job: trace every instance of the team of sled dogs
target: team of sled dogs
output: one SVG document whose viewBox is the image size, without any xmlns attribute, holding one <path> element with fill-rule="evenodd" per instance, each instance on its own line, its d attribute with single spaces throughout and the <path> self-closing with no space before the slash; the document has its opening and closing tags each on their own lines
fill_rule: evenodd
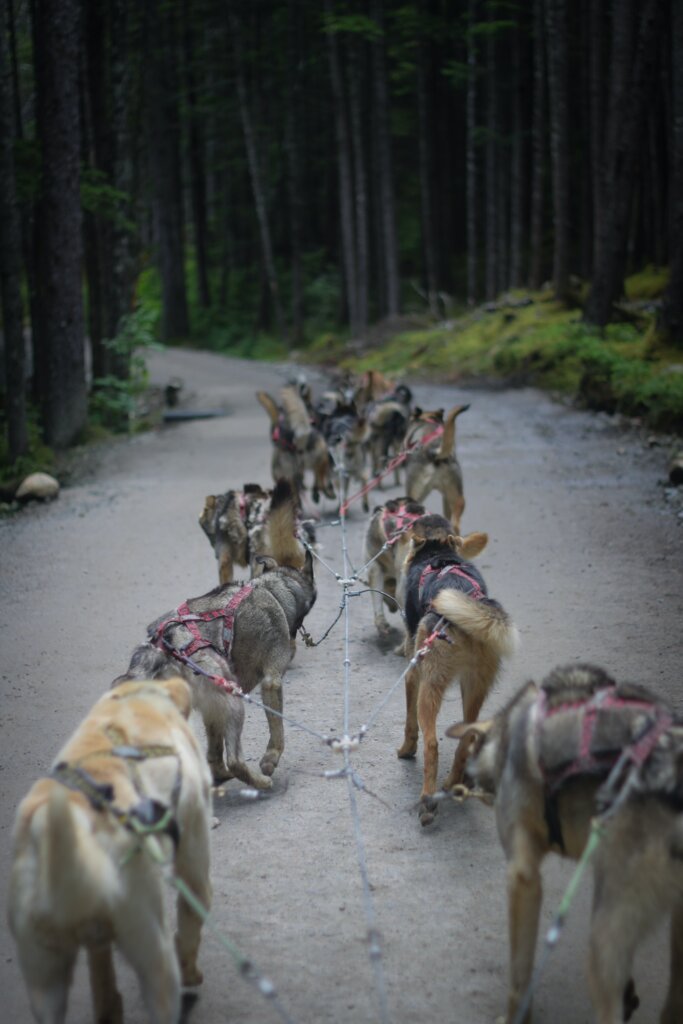
<svg viewBox="0 0 683 1024">
<path fill-rule="evenodd" d="M 137 973 L 150 1018 L 160 1024 L 179 1020 L 181 987 L 201 983 L 197 959 L 202 921 L 180 895 L 175 939 L 164 922 L 161 871 L 146 851 L 150 842 L 205 908 L 210 907 L 209 844 L 211 785 L 235 778 L 257 789 L 268 789 L 284 749 L 282 680 L 294 653 L 295 636 L 316 599 L 310 524 L 301 521 L 307 475 L 312 473 L 311 498 L 347 501 L 351 482 L 361 487 L 364 512 L 369 513 L 368 493 L 386 466 L 398 475 L 403 452 L 405 496 L 377 505 L 367 520 L 365 545 L 375 624 L 380 638 L 391 633 L 385 612 L 403 609 L 404 631 L 397 651 L 407 659 L 405 732 L 398 757 L 415 758 L 422 735 L 423 777 L 418 816 L 423 826 L 433 822 L 439 801 L 437 717 L 446 690 L 459 682 L 464 720 L 446 731 L 460 740 L 440 793 L 475 793 L 494 804 L 497 827 L 508 864 L 510 979 L 506 1022 L 531 1021 L 523 1003 L 532 974 L 541 902 L 540 864 L 548 851 L 580 859 L 597 820 L 601 838 L 593 858 L 595 884 L 590 937 L 589 982 L 598 1024 L 627 1020 L 639 1003 L 630 971 L 637 943 L 654 923 L 671 910 L 671 981 L 660 1024 L 683 1022 L 683 727 L 667 704 L 642 687 L 617 683 L 598 667 L 578 664 L 553 670 L 540 685 L 529 681 L 491 721 L 478 721 L 482 705 L 517 638 L 516 628 L 473 562 L 488 543 L 486 533 L 461 534 L 464 499 L 462 474 L 455 452 L 455 421 L 467 406 L 429 412 L 414 407 L 410 390 L 370 372 L 359 380 L 343 379 L 315 400 L 305 381 L 283 387 L 278 397 L 256 394 L 270 419 L 273 489 L 254 484 L 207 497 L 199 521 L 218 559 L 219 586 L 155 619 L 129 662 L 58 754 L 49 775 L 34 784 L 17 811 L 8 917 L 34 1016 L 45 1024 L 64 1020 L 76 953 L 87 948 L 96 1021 L 115 1024 L 124 1018 L 112 962 L 112 945 L 118 946 Z M 241 742 L 245 697 L 258 687 L 269 723 L 269 742 L 256 770 L 244 759 Z M 194 707 L 204 720 L 207 748 L 205 757 L 187 720 Z M 422 503 L 433 490 L 442 494 L 442 514 L 434 514 Z M 249 570 L 248 583 L 233 581 L 235 566 Z"/>
</svg>

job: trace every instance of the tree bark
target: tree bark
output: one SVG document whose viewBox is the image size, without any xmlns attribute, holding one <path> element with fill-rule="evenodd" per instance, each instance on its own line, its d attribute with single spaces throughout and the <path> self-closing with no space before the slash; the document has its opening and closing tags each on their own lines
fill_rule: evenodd
<svg viewBox="0 0 683 1024">
<path fill-rule="evenodd" d="M 604 114 L 603 29 L 604 17 L 602 0 L 589 0 L 589 57 L 590 129 L 590 155 L 593 217 L 592 258 L 593 268 L 598 264 L 600 257 L 599 249 L 601 234 L 599 226 L 603 208 L 603 146 Z"/>
<path fill-rule="evenodd" d="M 489 33 L 486 44 L 487 64 L 487 102 L 486 125 L 487 130 L 485 180 L 485 208 L 486 220 L 485 293 L 487 301 L 493 300 L 497 294 L 498 276 L 500 262 L 497 248 L 498 238 L 498 166 L 497 84 L 495 60 L 497 55 L 493 36 Z"/>
<path fill-rule="evenodd" d="M 162 286 L 162 306 L 161 337 L 165 341 L 188 337 L 189 324 L 184 263 L 182 193 L 179 145 L 177 58 L 175 43 L 174 9 L 166 6 L 162 0 L 146 0 L 147 62 L 146 99 L 148 154 L 151 175 L 155 241 Z"/>
<path fill-rule="evenodd" d="M 28 451 L 28 434 L 26 408 L 26 357 L 24 340 L 21 289 L 22 244 L 21 223 L 17 201 L 14 159 L 15 124 L 12 99 L 12 72 L 8 35 L 9 25 L 5 22 L 4 10 L 0 16 L 0 292 L 4 341 L 4 356 L 5 398 L 9 460 L 13 462 Z"/>
<path fill-rule="evenodd" d="M 205 165 L 201 121 L 198 110 L 195 64 L 195 40 L 193 30 L 193 17 L 188 0 L 183 1 L 183 42 L 184 46 L 188 131 L 188 158 L 190 177 L 198 294 L 200 305 L 205 309 L 209 307 L 211 302 L 208 268 L 208 236 Z"/>
<path fill-rule="evenodd" d="M 302 94 L 301 71 L 302 52 L 300 41 L 300 24 L 295 0 L 288 0 L 288 86 L 286 96 L 285 146 L 287 159 L 290 250 L 292 340 L 296 345 L 302 342 L 304 335 L 304 312 L 302 266 L 302 233 L 303 205 L 301 163 L 301 150 Z"/>
<path fill-rule="evenodd" d="M 509 285 L 513 288 L 520 288 L 523 282 L 524 198 L 524 129 L 522 108 L 522 27 L 518 23 L 513 30 L 512 57 L 512 116 L 513 122 L 510 197 L 510 246 Z"/>
<path fill-rule="evenodd" d="M 243 131 L 251 184 L 259 227 L 264 273 L 266 278 L 278 332 L 281 338 L 285 338 L 286 331 L 280 298 L 267 209 L 265 190 L 263 184 L 254 131 L 249 108 L 244 73 L 240 24 L 236 15 L 230 13 L 230 25 L 233 38 L 233 50 L 239 108 Z"/>
<path fill-rule="evenodd" d="M 615 20 L 615 52 L 617 56 L 612 69 L 614 89 L 610 104 L 610 123 L 607 130 L 608 145 L 605 161 L 605 215 L 600 227 L 601 238 L 599 243 L 600 259 L 595 268 L 593 282 L 584 313 L 586 321 L 602 327 L 611 320 L 613 303 L 618 297 L 623 285 L 624 263 L 630 220 L 630 208 L 633 191 L 633 179 L 639 144 L 642 140 L 646 108 L 655 74 L 656 46 L 662 8 L 660 0 L 645 0 L 638 8 L 640 12 L 634 59 L 631 44 L 631 26 L 626 24 L 618 28 L 620 17 Z M 617 30 L 621 38 L 616 40 Z"/>
<path fill-rule="evenodd" d="M 356 252 L 358 316 L 358 333 L 365 334 L 368 324 L 368 283 L 369 261 L 368 250 L 369 240 L 367 174 L 361 110 L 361 50 L 363 43 L 353 37 L 349 42 L 350 53 L 349 66 L 351 135 L 353 155 L 356 234 Z"/>
<path fill-rule="evenodd" d="M 373 73 L 378 157 L 381 251 L 383 259 L 384 283 L 384 311 L 390 318 L 400 313 L 400 289 L 399 258 L 396 228 L 396 212 L 390 127 L 390 117 L 387 81 L 386 46 L 386 27 L 384 15 L 384 0 L 373 0 L 372 15 L 382 34 L 373 44 Z"/>
<path fill-rule="evenodd" d="M 80 6 L 77 0 L 35 0 L 34 12 L 37 128 L 41 147 L 43 172 L 36 224 L 38 264 L 37 287 L 40 310 L 38 357 L 41 361 L 41 411 L 46 442 L 57 448 L 67 447 L 78 437 L 86 423 L 86 397 L 82 289 L 82 220 L 80 190 L 80 131 L 78 81 L 81 39 Z"/>
<path fill-rule="evenodd" d="M 568 31 L 566 0 L 545 0 L 546 27 L 548 44 L 548 72 L 553 205 L 553 285 L 555 296 L 561 303 L 567 300 L 569 292 L 569 152 L 567 35 Z"/>
<path fill-rule="evenodd" d="M 670 341 L 679 348 L 683 348 L 683 8 L 680 3 L 672 3 L 671 55 L 673 112 L 672 123 L 672 180 L 669 223 L 670 227 L 670 282 L 664 297 L 659 326 L 667 333 Z"/>
<path fill-rule="evenodd" d="M 425 283 L 429 311 L 435 317 L 438 312 L 438 289 L 436 265 L 436 244 L 434 224 L 432 185 L 432 172 L 430 148 L 430 113 L 427 100 L 427 57 L 424 44 L 421 40 L 418 44 L 417 63 L 417 104 L 418 126 L 418 152 L 423 251 Z"/>
<path fill-rule="evenodd" d="M 544 276 L 544 256 L 543 233 L 545 198 L 546 110 L 546 46 L 544 24 L 544 0 L 534 0 L 533 94 L 532 166 L 530 237 L 530 265 L 529 282 L 532 289 L 540 289 Z"/>
<path fill-rule="evenodd" d="M 470 306 L 475 305 L 479 296 L 478 273 L 478 263 L 480 240 L 479 198 L 476 137 L 478 74 L 477 48 L 473 30 L 477 15 L 477 0 L 469 0 L 468 11 L 469 30 L 467 40 L 467 51 L 468 73 L 466 97 L 466 233 L 467 255 L 467 301 Z"/>
<path fill-rule="evenodd" d="M 328 32 L 328 55 L 334 112 L 337 159 L 342 255 L 346 292 L 346 302 L 351 330 L 354 335 L 358 332 L 359 323 L 358 312 L 357 276 L 355 254 L 351 157 L 348 128 L 345 110 L 344 95 L 336 34 L 333 30 Z M 325 0 L 325 10 L 328 20 L 332 20 L 333 10 L 331 0 Z"/>
</svg>

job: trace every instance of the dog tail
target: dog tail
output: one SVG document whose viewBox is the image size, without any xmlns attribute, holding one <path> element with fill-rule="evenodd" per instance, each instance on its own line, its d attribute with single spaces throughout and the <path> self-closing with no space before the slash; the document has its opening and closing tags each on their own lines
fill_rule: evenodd
<svg viewBox="0 0 683 1024">
<path fill-rule="evenodd" d="M 279 410 L 276 402 L 266 391 L 257 391 L 256 394 L 257 399 L 267 412 L 271 421 L 271 425 L 274 427 L 279 423 Z"/>
<path fill-rule="evenodd" d="M 64 786 L 56 782 L 52 787 L 44 809 L 45 817 L 44 841 L 41 845 L 41 860 L 39 878 L 39 903 L 57 927 L 69 927 L 80 920 L 92 917 L 118 885 L 114 865 L 103 849 L 92 837 L 90 824 L 81 808 L 75 806 Z"/>
<path fill-rule="evenodd" d="M 311 432 L 310 414 L 298 390 L 292 386 L 281 388 L 280 395 L 287 422 L 297 437 L 305 436 Z"/>
<path fill-rule="evenodd" d="M 441 446 L 437 458 L 447 458 L 453 455 L 455 450 L 455 421 L 458 416 L 469 409 L 470 404 L 457 406 L 450 410 L 445 419 L 444 426 L 444 431 L 442 435 Z"/>
<path fill-rule="evenodd" d="M 305 550 L 297 538 L 298 502 L 291 481 L 282 478 L 277 481 L 272 493 L 269 517 L 270 545 L 272 555 L 278 564 L 299 569 L 303 568 L 305 560 Z"/>
<path fill-rule="evenodd" d="M 518 645 L 518 632 L 508 615 L 498 603 L 489 599 L 476 600 L 454 589 L 445 589 L 436 595 L 432 602 L 433 609 L 474 640 L 489 647 L 500 657 L 507 657 L 514 653 Z"/>
</svg>

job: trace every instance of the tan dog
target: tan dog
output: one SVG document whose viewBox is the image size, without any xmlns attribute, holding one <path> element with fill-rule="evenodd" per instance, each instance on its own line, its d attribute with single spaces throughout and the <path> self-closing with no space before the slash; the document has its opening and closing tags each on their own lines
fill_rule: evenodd
<svg viewBox="0 0 683 1024">
<path fill-rule="evenodd" d="M 87 948 L 95 1019 L 118 1024 L 123 1020 L 122 1000 L 115 983 L 111 945 L 118 947 L 137 974 L 148 1013 L 155 1024 L 175 1024 L 180 1018 L 180 985 L 198 985 L 203 978 L 196 964 L 202 924 L 181 897 L 177 902 L 178 927 L 175 946 L 165 918 L 163 880 L 159 867 L 145 851 L 134 827 L 168 818 L 168 827 L 156 834 L 174 870 L 207 909 L 211 899 L 209 872 L 210 775 L 195 736 L 186 721 L 190 710 L 190 689 L 182 679 L 128 683 L 104 694 L 59 753 L 51 776 L 37 781 L 19 807 L 14 830 L 14 848 L 9 899 L 9 920 L 35 1019 L 42 1024 L 57 1024 L 65 1019 L 68 994 L 79 947 Z"/>
<path fill-rule="evenodd" d="M 406 444 L 417 442 L 428 435 L 438 426 L 443 424 L 444 428 L 442 436 L 418 448 L 408 456 L 406 463 L 406 492 L 413 501 L 422 502 L 432 491 L 437 490 L 442 494 L 443 515 L 453 523 L 456 533 L 460 532 L 460 522 L 465 506 L 462 472 L 455 451 L 455 419 L 470 406 L 461 405 L 452 408 L 444 419 L 443 410 L 428 412 L 416 410 L 406 436 Z"/>
<path fill-rule="evenodd" d="M 331 478 L 331 465 L 327 445 L 321 433 L 311 425 L 309 412 L 297 386 L 287 386 L 280 389 L 280 405 L 267 393 L 262 391 L 257 392 L 257 398 L 266 410 L 271 420 L 271 439 L 273 446 L 271 469 L 274 480 L 285 478 L 292 482 L 300 495 L 304 488 L 304 473 L 307 469 L 313 472 L 312 498 L 317 504 L 321 493 L 334 500 L 335 493 Z"/>
<path fill-rule="evenodd" d="M 417 520 L 410 531 L 410 543 L 403 570 L 404 605 L 408 635 L 406 655 L 413 656 L 426 647 L 428 652 L 408 670 L 405 681 L 407 710 L 404 742 L 398 751 L 399 758 L 413 758 L 417 752 L 419 726 L 424 745 L 424 774 L 419 813 L 422 825 L 431 824 L 436 812 L 436 803 L 429 798 L 435 793 L 438 764 L 437 718 L 446 690 L 458 678 L 460 686 L 465 722 L 475 721 L 500 669 L 502 659 L 513 653 L 517 644 L 517 631 L 501 605 L 489 598 L 483 577 L 468 559 L 480 553 L 489 541 L 486 534 L 474 533 L 462 538 L 455 535 L 450 522 L 439 515 L 427 515 Z M 456 754 L 451 770 L 444 783 L 444 789 L 450 789 L 462 779 L 465 761 Z"/>
<path fill-rule="evenodd" d="M 390 632 L 390 627 L 385 615 L 384 606 L 392 613 L 400 607 L 397 598 L 397 587 L 409 540 L 408 531 L 415 521 L 426 513 L 424 506 L 403 497 L 387 501 L 374 509 L 365 533 L 365 560 L 375 559 L 368 567 L 367 573 L 369 585 L 372 589 L 371 595 L 375 624 L 380 636 L 385 638 Z"/>
<path fill-rule="evenodd" d="M 541 862 L 549 851 L 578 860 L 586 845 L 595 813 L 616 806 L 612 816 L 605 819 L 601 838 L 592 859 L 595 875 L 589 954 L 589 982 L 597 1024 L 612 1024 L 629 1019 L 638 1002 L 631 976 L 634 953 L 642 938 L 671 911 L 671 983 L 659 1024 L 677 1024 L 683 1020 L 683 826 L 680 811 L 683 782 L 683 727 L 672 723 L 671 711 L 644 688 L 626 684 L 617 686 L 603 670 L 589 665 L 574 665 L 552 671 L 540 688 L 529 682 L 493 720 L 472 726 L 461 724 L 447 729 L 447 735 L 461 737 L 460 748 L 469 751 L 467 770 L 479 789 L 494 796 L 497 827 L 507 860 L 510 976 L 506 1024 L 517 1020 L 532 974 L 542 896 Z M 621 754 L 637 745 L 644 762 L 626 761 L 627 776 L 618 769 L 605 781 Z M 530 1024 L 530 1009 L 522 1019 Z M 613 804 L 621 792 L 623 803 Z M 628 779 L 628 792 L 620 787 Z"/>
</svg>

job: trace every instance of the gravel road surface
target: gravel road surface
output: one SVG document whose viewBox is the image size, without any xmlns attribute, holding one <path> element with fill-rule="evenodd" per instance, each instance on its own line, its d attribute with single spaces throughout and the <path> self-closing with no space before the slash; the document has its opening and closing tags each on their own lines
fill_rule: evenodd
<svg viewBox="0 0 683 1024">
<path fill-rule="evenodd" d="M 356 829 L 347 780 L 322 775 L 341 767 L 341 757 L 303 731 L 286 727 L 286 749 L 269 795 L 247 801 L 234 780 L 216 794 L 212 845 L 215 923 L 272 980 L 291 1019 L 299 1024 L 358 1022 L 490 1024 L 504 1011 L 507 979 L 505 868 L 490 809 L 476 803 L 443 805 L 433 827 L 421 829 L 416 811 L 423 761 L 398 761 L 395 751 L 403 736 L 403 685 L 397 686 L 351 761 L 368 791 L 355 791 Z M 33 506 L 0 522 L 0 864 L 6 892 L 12 819 L 18 802 L 95 699 L 123 669 L 151 619 L 218 583 L 213 554 L 197 523 L 205 495 L 271 477 L 267 418 L 253 396 L 258 387 L 274 392 L 286 379 L 287 367 L 255 364 L 204 353 L 169 350 L 149 358 L 153 382 L 162 386 L 174 375 L 184 380 L 183 401 L 193 409 L 224 410 L 224 416 L 178 423 L 102 448 L 90 469 L 50 506 Z M 471 409 L 458 420 L 457 447 L 465 478 L 464 530 L 487 530 L 491 541 L 478 561 L 492 594 L 508 609 L 519 627 L 523 643 L 483 709 L 494 713 L 527 678 L 541 679 L 555 665 L 586 659 L 662 692 L 681 710 L 681 598 L 683 594 L 680 500 L 664 486 L 666 449 L 604 417 L 572 411 L 531 389 L 492 392 L 423 385 L 414 387 L 418 401 L 426 408 L 471 401 Z M 342 735 L 344 716 L 343 619 L 319 648 L 300 647 L 285 682 L 285 713 L 320 733 Z M 575 901 L 563 939 L 547 965 L 536 998 L 537 1020 L 561 1024 L 590 1022 L 584 961 L 591 882 L 586 881 Z M 368 595 L 352 599 L 349 615 L 351 735 L 371 716 L 403 670 L 391 644 L 378 642 Z M 185 1018 L 193 1024 L 268 1024 L 279 1019 L 272 1004 L 239 976 L 225 951 L 207 936 L 200 956 L 206 980 Z M 654 1023 L 663 1001 L 668 965 L 664 927 L 642 947 L 635 974 L 642 1002 L 634 1024 Z M 0 1019 L 22 1024 L 31 1017 L 5 920 L 0 926 Z M 305 625 L 317 639 L 337 614 L 342 590 L 331 573 L 317 563 L 318 601 Z M 571 873 L 570 864 L 547 858 L 542 926 L 547 927 Z M 249 707 L 243 747 L 256 763 L 266 747 L 265 715 Z M 67 1020 L 91 1020 L 84 958 L 79 959 Z M 339 528 L 321 527 L 319 555 L 337 572 L 343 572 Z M 145 1020 L 135 979 L 123 964 L 119 973 L 129 1023 Z M 356 503 L 349 514 L 350 559 L 360 565 L 365 517 Z M 439 718 L 440 736 L 462 709 L 453 689 Z M 367 938 L 371 911 L 380 937 L 381 959 L 370 960 Z M 363 894 L 360 861 L 366 864 L 369 891 Z M 440 512 L 438 494 L 426 503 Z M 453 741 L 441 739 L 446 758 Z"/>
</svg>

